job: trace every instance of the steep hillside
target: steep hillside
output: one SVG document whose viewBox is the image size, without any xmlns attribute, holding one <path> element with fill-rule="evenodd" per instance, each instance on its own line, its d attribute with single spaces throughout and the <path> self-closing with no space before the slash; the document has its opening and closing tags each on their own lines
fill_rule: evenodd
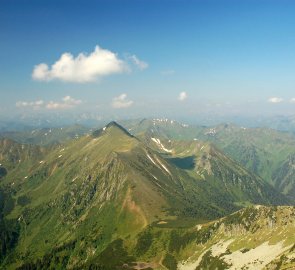
<svg viewBox="0 0 295 270">
<path fill-rule="evenodd" d="M 285 162 L 283 162 L 281 166 L 276 169 L 273 174 L 273 177 L 274 185 L 278 190 L 282 190 L 285 194 L 293 200 L 295 201 L 295 154 L 289 155 Z"/>
<path fill-rule="evenodd" d="M 24 172 L 29 169 L 40 161 L 46 154 L 50 152 L 53 148 L 46 148 L 34 145 L 26 144 L 21 144 L 14 141 L 10 139 L 0 139 L 0 181 L 3 176 L 9 173 L 9 179 L 16 179 L 16 177 L 21 177 L 21 176 L 25 177 Z M 6 183 L 5 179 L 2 179 L 2 182 Z M 11 184 L 16 181 L 13 181 Z"/>
<path fill-rule="evenodd" d="M 295 152 L 295 138 L 293 135 L 286 133 L 264 128 L 245 128 L 232 125 L 221 125 L 213 128 L 205 130 L 204 133 L 199 135 L 202 138 L 213 142 L 228 154 L 255 173 L 259 175 L 269 182 L 273 182 L 272 174 L 290 154 Z"/>
<path fill-rule="evenodd" d="M 223 193 L 227 195 L 228 200 L 232 200 L 239 205 L 246 205 L 250 203 L 271 204 L 285 204 L 287 203 L 269 184 L 265 183 L 262 179 L 248 171 L 232 159 L 228 157 L 211 144 L 197 140 L 191 141 L 184 141 L 162 140 L 153 137 L 149 139 L 146 137 L 146 142 L 153 148 L 161 152 L 166 159 L 175 165 L 184 170 L 193 178 L 201 180 L 200 183 L 207 186 L 211 185 L 212 190 L 211 194 L 218 194 Z"/>
<path fill-rule="evenodd" d="M 295 153 L 295 135 L 264 128 L 243 128 L 232 125 L 221 125 L 215 128 L 206 131 L 198 137 L 200 138 L 211 141 L 223 150 L 228 155 L 239 162 L 254 173 L 260 176 L 266 181 L 277 188 L 281 192 L 294 200 L 295 196 L 295 183 L 290 176 L 292 173 L 292 162 L 290 162 Z"/>
<path fill-rule="evenodd" d="M 17 244 L 19 226 L 15 220 L 6 219 L 6 217 L 12 210 L 16 202 L 14 195 L 16 192 L 15 187 L 19 185 L 28 177 L 28 172 L 32 172 L 36 166 L 51 149 L 48 149 L 33 145 L 23 145 L 9 139 L 1 139 L 0 142 L 0 251 L 0 261 L 6 256 L 7 252 Z M 17 200 L 18 205 L 26 202 L 26 198 L 20 196 Z"/>
</svg>

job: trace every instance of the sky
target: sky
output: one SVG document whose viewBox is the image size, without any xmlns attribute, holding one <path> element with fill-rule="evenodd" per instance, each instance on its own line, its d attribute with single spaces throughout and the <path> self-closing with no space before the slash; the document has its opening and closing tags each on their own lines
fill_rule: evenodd
<svg viewBox="0 0 295 270">
<path fill-rule="evenodd" d="M 234 0 L 198 0 L 193 1 L 167 0 L 130 0 L 86 1 L 44 0 L 40 1 L 22 0 L 0 0 L 0 115 L 36 114 L 73 113 L 92 112 L 102 116 L 131 118 L 157 116 L 178 117 L 196 117 L 200 114 L 241 114 L 246 115 L 295 114 L 295 1 L 279 0 Z"/>
</svg>

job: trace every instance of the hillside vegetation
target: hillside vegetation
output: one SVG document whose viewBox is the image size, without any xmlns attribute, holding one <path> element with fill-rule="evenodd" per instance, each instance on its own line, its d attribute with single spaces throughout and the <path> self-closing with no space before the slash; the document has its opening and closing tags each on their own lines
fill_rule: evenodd
<svg viewBox="0 0 295 270">
<path fill-rule="evenodd" d="M 282 235 L 279 239 L 287 239 L 293 233 L 293 207 L 272 207 L 276 205 L 287 205 L 291 203 L 288 198 L 278 192 L 269 184 L 227 156 L 210 143 L 197 140 L 185 141 L 140 136 L 137 138 L 115 122 L 111 122 L 103 128 L 65 143 L 47 147 L 20 143 L 7 139 L 1 140 L 0 161 L 0 224 L 1 232 L 0 245 L 1 253 L 0 260 L 2 268 L 7 269 L 186 269 L 191 264 L 202 267 L 216 263 L 225 267 L 235 263 L 231 256 L 223 257 L 218 252 L 214 253 L 211 249 L 220 240 L 233 253 L 239 250 L 233 243 L 244 243 L 243 232 L 247 234 L 256 233 L 262 237 L 248 249 L 274 243 L 281 252 L 277 251 L 267 262 L 289 264 L 289 242 L 275 241 L 275 237 L 261 231 L 268 227 L 262 222 L 268 222 L 269 218 L 273 214 L 272 228 L 277 228 Z M 286 259 L 278 259 L 280 253 L 286 254 Z M 267 207 L 254 207 L 255 204 L 269 205 Z M 206 253 L 200 251 L 201 247 L 207 247 Z M 198 265 L 194 261 L 197 257 L 200 261 Z M 236 239 L 233 233 L 237 228 Z M 244 207 L 249 207 L 231 214 Z"/>
</svg>

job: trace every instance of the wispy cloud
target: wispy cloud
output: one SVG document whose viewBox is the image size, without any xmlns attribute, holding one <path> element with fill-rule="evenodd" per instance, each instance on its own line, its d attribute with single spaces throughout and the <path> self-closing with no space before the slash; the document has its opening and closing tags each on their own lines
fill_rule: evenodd
<svg viewBox="0 0 295 270">
<path fill-rule="evenodd" d="M 291 103 L 295 103 L 295 98 L 291 98 L 290 101 Z"/>
<path fill-rule="evenodd" d="M 180 93 L 178 97 L 179 100 L 182 101 L 186 100 L 188 96 L 186 92 L 184 92 L 184 91 Z"/>
<path fill-rule="evenodd" d="M 145 62 L 141 60 L 135 55 L 130 55 L 132 56 L 128 56 L 128 59 L 130 59 L 132 63 L 136 66 L 141 70 L 143 70 L 147 68 L 148 68 L 148 63 Z"/>
<path fill-rule="evenodd" d="M 53 101 L 47 102 L 47 103 L 42 100 L 32 101 L 20 101 L 16 102 L 16 106 L 20 108 L 21 107 L 25 108 L 42 109 L 48 109 L 52 110 L 67 109 L 72 108 L 76 106 L 81 104 L 82 102 L 81 100 L 77 100 L 69 96 L 65 96 L 61 101 Z"/>
<path fill-rule="evenodd" d="M 62 100 L 63 101 L 59 102 L 50 101 L 46 106 L 47 109 L 56 110 L 63 109 L 67 109 L 72 108 L 82 103 L 82 101 L 81 100 L 77 100 L 69 96 L 65 96 Z"/>
<path fill-rule="evenodd" d="M 279 103 L 283 102 L 283 99 L 279 97 L 272 97 L 268 99 L 268 102 L 273 103 Z"/>
<path fill-rule="evenodd" d="M 41 108 L 44 104 L 44 101 L 42 100 L 39 100 L 35 101 L 29 101 L 31 102 L 25 101 L 20 101 L 16 102 L 16 107 L 25 107 L 30 108 L 37 109 Z"/>
<path fill-rule="evenodd" d="M 111 104 L 113 108 L 119 109 L 122 108 L 126 108 L 130 107 L 133 103 L 133 101 L 132 100 L 128 100 L 127 98 L 127 94 L 124 93 L 118 96 L 113 98 L 112 104 Z"/>
<path fill-rule="evenodd" d="M 96 46 L 93 52 L 89 54 L 81 53 L 75 57 L 70 53 L 67 52 L 62 54 L 60 58 L 50 67 L 46 63 L 42 63 L 35 66 L 31 76 L 35 80 L 44 81 L 59 80 L 69 82 L 73 82 L 82 83 L 95 81 L 99 78 L 113 74 L 122 73 L 128 71 L 128 67 L 126 63 L 122 60 L 118 58 L 117 54 L 105 49 L 103 49 L 98 46 Z"/>
</svg>

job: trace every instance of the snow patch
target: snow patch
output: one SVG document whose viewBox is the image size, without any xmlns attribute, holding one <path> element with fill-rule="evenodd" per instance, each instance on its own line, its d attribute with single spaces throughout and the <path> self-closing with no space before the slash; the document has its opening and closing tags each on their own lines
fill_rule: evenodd
<svg viewBox="0 0 295 270">
<path fill-rule="evenodd" d="M 155 162 L 147 152 L 147 156 L 153 164 L 157 166 L 157 164 Z"/>
<path fill-rule="evenodd" d="M 151 140 L 155 142 L 161 149 L 167 152 L 171 152 L 173 151 L 166 148 L 165 147 L 161 142 L 160 139 L 156 138 L 153 138 L 152 136 Z"/>
<path fill-rule="evenodd" d="M 205 132 L 205 135 L 210 135 L 214 136 L 216 133 L 216 129 L 214 128 L 210 128 L 209 131 Z"/>
<path fill-rule="evenodd" d="M 158 178 L 156 176 L 152 175 L 154 179 L 158 180 Z"/>
<path fill-rule="evenodd" d="M 172 176 L 171 173 L 166 166 L 162 163 L 161 162 L 156 156 L 156 159 L 158 162 L 167 173 L 171 176 Z"/>
</svg>

